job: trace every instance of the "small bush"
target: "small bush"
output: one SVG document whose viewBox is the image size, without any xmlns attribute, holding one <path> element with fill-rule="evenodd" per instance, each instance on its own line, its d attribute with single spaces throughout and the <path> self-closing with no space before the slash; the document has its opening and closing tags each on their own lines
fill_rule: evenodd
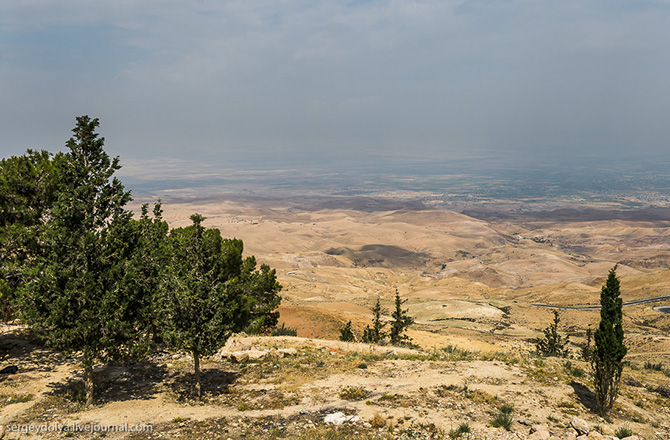
<svg viewBox="0 0 670 440">
<path fill-rule="evenodd" d="M 515 407 L 511 404 L 504 404 L 500 406 L 499 411 L 504 414 L 510 414 L 513 412 L 514 408 Z"/>
<path fill-rule="evenodd" d="M 271 332 L 271 336 L 297 336 L 297 329 L 295 328 L 285 327 L 285 323 L 282 323 L 282 325 L 283 326 L 274 328 Z"/>
<path fill-rule="evenodd" d="M 578 367 L 573 365 L 570 361 L 566 361 L 563 365 L 564 368 L 567 373 L 574 377 L 578 378 L 585 377 L 585 371 Z"/>
<path fill-rule="evenodd" d="M 249 405 L 245 402 L 244 402 L 239 405 L 238 406 L 238 411 L 245 411 L 249 409 Z"/>
<path fill-rule="evenodd" d="M 621 439 L 632 436 L 633 432 L 631 428 L 628 424 L 624 424 L 623 426 L 619 427 L 615 433 L 616 436 L 620 439 Z"/>
<path fill-rule="evenodd" d="M 644 367 L 645 369 L 657 371 L 663 371 L 663 363 L 659 362 L 660 363 L 654 363 L 647 361 L 646 363 L 645 361 Z"/>
<path fill-rule="evenodd" d="M 508 431 L 510 430 L 513 422 L 512 414 L 500 412 L 496 413 L 490 423 L 491 427 L 501 427 Z"/>
<path fill-rule="evenodd" d="M 471 428 L 469 424 L 470 423 L 464 422 L 458 426 L 458 428 L 451 430 L 448 434 L 448 436 L 452 439 L 456 439 L 460 438 L 463 434 L 466 434 L 471 432 Z"/>
<path fill-rule="evenodd" d="M 349 386 L 340 391 L 339 395 L 341 399 L 355 401 L 363 400 L 368 394 L 367 390 L 360 386 Z"/>
<path fill-rule="evenodd" d="M 382 428 L 386 426 L 386 422 L 384 418 L 377 412 L 374 416 L 370 422 L 371 426 L 374 428 Z"/>
<path fill-rule="evenodd" d="M 357 368 L 362 369 L 367 369 L 368 367 L 366 363 L 360 363 L 357 367 Z"/>
</svg>

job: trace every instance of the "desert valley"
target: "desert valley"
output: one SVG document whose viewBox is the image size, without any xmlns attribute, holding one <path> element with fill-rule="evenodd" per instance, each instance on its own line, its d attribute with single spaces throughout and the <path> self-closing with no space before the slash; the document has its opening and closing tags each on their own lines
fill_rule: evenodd
<svg viewBox="0 0 670 440">
<path fill-rule="evenodd" d="M 189 354 L 158 352 L 141 364 L 98 365 L 101 394 L 93 408 L 81 405 L 81 372 L 76 360 L 49 351 L 17 325 L 2 325 L 3 364 L 18 364 L 20 372 L 0 381 L 1 424 L 115 424 L 152 425 L 152 432 L 98 432 L 4 433 L 5 438 L 282 438 L 566 438 L 588 434 L 592 440 L 626 428 L 645 439 L 668 439 L 670 428 L 670 316 L 662 311 L 670 302 L 670 207 L 631 198 L 641 206 L 631 209 L 616 202 L 581 204 L 545 198 L 546 205 L 527 210 L 510 209 L 509 200 L 488 199 L 456 212 L 425 191 L 391 190 L 370 195 L 274 193 L 270 196 L 184 189 L 138 195 L 131 208 L 137 212 L 141 203 L 161 198 L 170 227 L 187 226 L 192 212 L 206 216 L 205 226 L 244 240 L 245 253 L 274 268 L 283 287 L 279 324 L 297 331 L 297 336 L 234 336 L 220 352 L 203 364 L 205 397 L 201 403 L 189 396 L 188 385 L 192 378 Z M 654 300 L 623 306 L 627 352 L 621 396 L 608 420 L 595 414 L 589 364 L 580 357 L 587 330 L 597 328 L 599 297 L 607 272 L 617 263 L 623 301 Z M 406 348 L 339 342 L 340 331 L 349 320 L 358 339 L 371 320 L 371 308 L 379 297 L 388 321 L 396 289 L 415 322 L 408 331 L 412 344 Z M 560 310 L 561 332 L 570 337 L 568 359 L 537 356 L 535 341 L 552 320 L 552 310 Z M 491 421 L 503 411 L 510 415 L 509 431 Z M 575 428 L 575 417 L 586 422 L 591 429 Z"/>
</svg>

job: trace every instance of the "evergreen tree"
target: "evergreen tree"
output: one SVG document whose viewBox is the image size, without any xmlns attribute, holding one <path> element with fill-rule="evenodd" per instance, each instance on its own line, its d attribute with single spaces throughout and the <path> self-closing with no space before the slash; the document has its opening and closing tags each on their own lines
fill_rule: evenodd
<svg viewBox="0 0 670 440">
<path fill-rule="evenodd" d="M 382 343 L 386 335 L 383 329 L 387 323 L 382 322 L 381 318 L 383 311 L 381 304 L 381 298 L 378 296 L 375 304 L 371 310 L 373 315 L 372 329 L 368 325 L 364 330 L 363 341 L 367 343 L 373 343 L 377 344 Z"/>
<path fill-rule="evenodd" d="M 94 395 L 93 365 L 96 360 L 107 361 L 125 356 L 137 348 L 137 329 L 134 319 L 137 309 L 137 302 L 121 285 L 127 260 L 132 249 L 128 239 L 131 235 L 130 220 L 132 213 L 123 208 L 131 198 L 119 180 L 112 175 L 120 168 L 117 158 L 111 160 L 103 149 L 104 141 L 95 131 L 99 124 L 97 119 L 82 116 L 77 118 L 77 124 L 73 131 L 74 135 L 66 144 L 69 150 L 63 157 L 59 173 L 60 181 L 53 205 L 48 214 L 48 221 L 39 227 L 40 258 L 32 260 L 28 270 L 30 280 L 22 290 L 20 301 L 22 318 L 41 332 L 46 343 L 57 350 L 68 352 L 80 351 L 85 372 L 86 404 L 92 404 Z"/>
<path fill-rule="evenodd" d="M 341 341 L 350 342 L 355 342 L 356 339 L 352 329 L 352 324 L 351 319 L 341 330 L 340 328 L 340 333 L 341 333 L 339 338 Z"/>
<path fill-rule="evenodd" d="M 201 225 L 205 218 L 197 213 L 191 216 L 193 225 L 172 230 L 169 236 L 169 267 L 162 289 L 163 294 L 161 315 L 165 317 L 165 340 L 170 346 L 188 351 L 193 355 L 196 397 L 202 398 L 200 361 L 203 356 L 211 355 L 223 345 L 233 332 L 240 331 L 254 324 L 261 326 L 265 323 L 276 322 L 274 309 L 278 304 L 278 293 L 282 286 L 277 283 L 275 271 L 264 265 L 256 272 L 253 256 L 242 260 L 243 244 L 240 240 L 222 238 L 218 229 L 206 229 Z"/>
<path fill-rule="evenodd" d="M 414 323 L 414 319 L 408 315 L 408 310 L 402 310 L 402 306 L 408 299 L 402 300 L 400 299 L 398 290 L 396 288 L 395 295 L 395 309 L 392 314 L 392 318 L 390 334 L 391 344 L 398 345 L 410 339 L 404 334 L 407 328 Z"/>
<path fill-rule="evenodd" d="M 0 161 L 0 320 L 7 321 L 14 316 L 13 303 L 17 292 L 26 280 L 24 273 L 26 263 L 38 257 L 41 250 L 39 237 L 41 227 L 47 221 L 58 191 L 59 181 L 59 172 L 63 157 L 62 152 L 53 157 L 49 152 L 28 150 L 25 155 L 7 158 Z"/>
<path fill-rule="evenodd" d="M 603 415 L 610 411 L 618 395 L 623 367 L 623 359 L 627 352 L 624 342 L 624 333 L 622 323 L 622 300 L 620 296 L 620 282 L 616 275 L 617 265 L 610 270 L 606 283 L 601 289 L 601 318 L 599 326 L 594 335 L 595 346 L 593 351 L 591 360 L 594 373 L 594 386 L 598 411 Z"/>
<path fill-rule="evenodd" d="M 538 352 L 547 356 L 553 356 L 566 357 L 569 353 L 567 346 L 569 342 L 569 337 L 562 337 L 558 332 L 560 321 L 559 311 L 553 310 L 554 318 L 552 323 L 548 327 L 544 329 L 544 339 L 536 339 L 536 347 Z"/>
</svg>

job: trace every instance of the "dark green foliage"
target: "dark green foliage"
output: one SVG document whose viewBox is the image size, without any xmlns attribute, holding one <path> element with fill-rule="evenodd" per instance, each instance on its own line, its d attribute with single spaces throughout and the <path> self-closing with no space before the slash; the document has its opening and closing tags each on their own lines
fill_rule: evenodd
<svg viewBox="0 0 670 440">
<path fill-rule="evenodd" d="M 153 206 L 153 218 L 149 217 L 147 204 L 142 205 L 140 220 L 131 220 L 131 234 L 127 237 L 133 250 L 128 256 L 124 273 L 122 287 L 127 295 L 136 298 L 136 325 L 146 339 L 158 343 L 162 342 L 160 321 L 156 319 L 154 307 L 158 304 L 162 278 L 166 264 L 169 226 L 162 218 L 162 207 L 160 201 Z"/>
<path fill-rule="evenodd" d="M 29 281 L 24 286 L 20 300 L 21 316 L 27 323 L 40 330 L 46 343 L 61 352 L 81 351 L 86 375 L 87 403 L 91 404 L 93 397 L 93 363 L 97 360 L 105 361 L 137 353 L 145 346 L 137 340 L 136 314 L 139 310 L 136 299 L 124 285 L 126 263 L 132 253 L 133 229 L 130 222 L 132 213 L 124 209 L 131 196 L 113 175 L 119 169 L 118 158 L 110 159 L 103 149 L 104 140 L 95 132 L 99 120 L 83 116 L 78 118 L 73 137 L 66 144 L 70 152 L 62 156 L 58 169 L 59 183 L 50 206 L 42 207 L 48 214 L 39 214 L 47 221 L 35 227 L 39 233 L 38 257 L 25 266 L 24 274 Z"/>
<path fill-rule="evenodd" d="M 603 415 L 610 411 L 618 394 L 623 367 L 623 359 L 627 352 L 627 348 L 624 344 L 624 335 L 622 323 L 622 300 L 620 296 L 620 283 L 616 275 L 616 266 L 610 270 L 606 283 L 601 289 L 601 318 L 599 326 L 594 335 L 595 345 L 591 361 L 594 372 L 594 386 L 598 411 Z"/>
<path fill-rule="evenodd" d="M 352 324 L 351 319 L 341 330 L 340 328 L 340 333 L 341 333 L 339 338 L 341 341 L 350 342 L 355 342 L 356 339 L 352 329 Z"/>
<path fill-rule="evenodd" d="M 283 323 L 281 327 L 277 327 L 272 329 L 270 335 L 273 336 L 297 336 L 297 328 L 285 327 L 285 323 L 284 325 Z"/>
<path fill-rule="evenodd" d="M 586 344 L 582 346 L 582 357 L 584 361 L 589 362 L 591 361 L 593 352 L 592 341 L 593 337 L 593 333 L 591 328 L 587 328 L 585 335 L 586 337 Z"/>
<path fill-rule="evenodd" d="M 536 348 L 539 353 L 548 356 L 552 356 L 567 357 L 569 354 L 567 347 L 569 341 L 569 337 L 563 337 L 558 333 L 558 329 L 560 322 L 560 317 L 558 311 L 553 311 L 554 316 L 554 320 L 548 327 L 544 329 L 544 338 L 538 339 L 536 341 Z"/>
<path fill-rule="evenodd" d="M 242 258 L 243 244 L 239 239 L 223 239 L 218 229 L 206 229 L 201 225 L 205 218 L 197 213 L 191 216 L 193 225 L 172 230 L 169 236 L 169 258 L 163 286 L 162 315 L 166 318 L 163 326 L 166 342 L 172 347 L 189 351 L 193 354 L 197 397 L 201 397 L 199 361 L 201 357 L 211 355 L 223 345 L 232 333 L 254 326 L 260 330 L 270 323 L 274 325 L 278 316 L 274 310 L 278 306 L 280 299 L 278 293 L 281 287 L 277 282 L 275 271 L 264 265 L 257 271 L 254 257 Z"/>
<path fill-rule="evenodd" d="M 404 333 L 409 326 L 414 323 L 414 319 L 408 315 L 407 310 L 402 310 L 402 306 L 408 299 L 400 300 L 399 293 L 396 289 L 395 296 L 395 308 L 392 314 L 392 318 L 390 334 L 391 344 L 396 345 L 409 341 L 409 338 Z"/>
<path fill-rule="evenodd" d="M 377 344 L 382 343 L 385 337 L 385 333 L 383 329 L 386 323 L 382 322 L 381 318 L 383 311 L 381 305 L 381 300 L 379 296 L 376 302 L 372 309 L 373 316 L 372 329 L 368 326 L 364 329 L 363 342 L 368 343 L 373 343 Z"/>
<path fill-rule="evenodd" d="M 63 153 L 53 156 L 45 151 L 38 152 L 29 150 L 22 156 L 14 156 L 0 161 L 0 320 L 10 320 L 13 316 L 13 303 L 18 290 L 26 280 L 24 273 L 25 263 L 37 257 L 40 252 L 40 229 L 47 220 L 56 196 L 59 183 L 59 172 L 63 159 Z"/>
</svg>

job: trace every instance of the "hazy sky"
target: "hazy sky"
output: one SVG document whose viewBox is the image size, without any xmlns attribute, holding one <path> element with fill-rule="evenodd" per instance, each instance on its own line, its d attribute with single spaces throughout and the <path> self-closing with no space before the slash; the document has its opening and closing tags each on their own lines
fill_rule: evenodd
<svg viewBox="0 0 670 440">
<path fill-rule="evenodd" d="M 1 0 L 0 7 L 0 147 L 3 156 L 22 153 L 27 147 L 61 150 L 78 115 L 99 116 L 109 152 L 127 159 L 160 156 L 218 161 L 242 152 L 252 157 L 347 155 L 362 153 L 372 157 L 405 152 L 434 157 L 479 153 L 521 151 L 530 156 L 563 149 L 578 153 L 615 154 L 631 150 L 642 154 L 664 152 L 670 138 L 670 1 L 575 0 L 367 1 L 247 0 Z"/>
</svg>

